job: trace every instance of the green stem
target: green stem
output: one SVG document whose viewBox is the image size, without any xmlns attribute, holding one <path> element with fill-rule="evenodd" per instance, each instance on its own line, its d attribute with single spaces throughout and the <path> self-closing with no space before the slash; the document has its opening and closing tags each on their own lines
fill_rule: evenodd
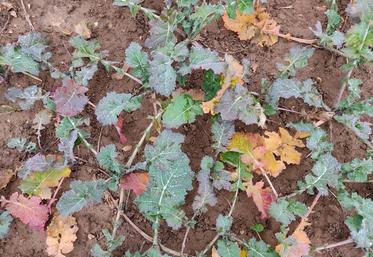
<svg viewBox="0 0 373 257">
<path fill-rule="evenodd" d="M 131 167 L 134 160 L 141 147 L 145 141 L 145 140 L 147 136 L 150 132 L 158 118 L 162 115 L 163 112 L 159 112 L 153 119 L 149 126 L 146 128 L 141 138 L 137 144 L 135 148 L 127 162 L 125 166 L 127 168 Z M 115 238 L 115 233 L 116 235 L 117 229 L 115 228 L 119 227 L 119 220 L 122 213 L 123 204 L 124 200 L 124 191 L 125 191 L 121 186 L 120 191 L 120 196 L 116 217 L 114 223 L 114 227 L 112 235 L 112 238 Z M 128 173 L 130 172 L 126 172 L 126 174 Z"/>
<path fill-rule="evenodd" d="M 71 117 L 66 117 L 67 119 L 74 128 L 75 129 L 77 129 L 78 136 L 90 151 L 91 151 L 96 157 L 98 153 L 97 152 L 93 147 L 85 138 L 77 128 L 76 124 L 69 118 Z"/>
<path fill-rule="evenodd" d="M 237 187 L 235 193 L 232 204 L 230 210 L 228 214 L 228 217 L 231 217 L 233 213 L 236 203 L 238 199 L 238 196 L 240 188 L 239 187 L 239 183 L 241 183 L 241 162 L 239 162 L 239 165 L 237 169 L 238 173 Z M 210 242 L 202 251 L 198 256 L 205 255 L 207 252 L 215 243 L 219 238 L 220 236 L 218 233 Z"/>
</svg>

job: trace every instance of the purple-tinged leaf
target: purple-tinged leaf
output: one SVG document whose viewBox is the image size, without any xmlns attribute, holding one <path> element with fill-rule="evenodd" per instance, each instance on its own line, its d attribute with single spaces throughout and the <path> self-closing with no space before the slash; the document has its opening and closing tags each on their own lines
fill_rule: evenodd
<svg viewBox="0 0 373 257">
<path fill-rule="evenodd" d="M 75 162 L 75 157 L 73 151 L 75 143 L 78 137 L 78 132 L 75 128 L 75 130 L 73 130 L 67 138 L 64 138 L 60 139 L 60 143 L 58 145 L 58 150 L 64 153 L 64 160 L 65 164 L 69 163 L 70 162 Z"/>
<path fill-rule="evenodd" d="M 88 88 L 82 86 L 76 83 L 72 80 L 65 80 L 62 86 L 57 88 L 53 96 L 53 98 L 56 104 L 56 112 L 64 116 L 74 116 L 82 112 L 85 106 L 89 102 L 88 98 L 85 94 L 88 90 Z"/>
</svg>

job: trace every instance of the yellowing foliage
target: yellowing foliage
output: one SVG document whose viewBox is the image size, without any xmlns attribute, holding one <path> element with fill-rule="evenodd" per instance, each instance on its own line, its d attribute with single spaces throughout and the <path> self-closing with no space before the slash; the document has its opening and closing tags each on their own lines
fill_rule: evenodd
<svg viewBox="0 0 373 257">
<path fill-rule="evenodd" d="M 232 56 L 230 55 L 226 55 L 225 60 L 228 65 L 228 67 L 225 73 L 224 78 L 222 81 L 221 89 L 219 90 L 214 98 L 209 101 L 205 102 L 202 103 L 202 108 L 204 113 L 211 113 L 213 116 L 215 113 L 214 109 L 216 105 L 217 105 L 227 89 L 232 86 L 233 87 L 238 83 L 242 82 L 242 77 L 244 73 L 244 69 L 242 65 Z"/>
<path fill-rule="evenodd" d="M 286 130 L 287 129 L 279 128 L 279 134 L 275 132 L 265 132 L 266 138 L 258 134 L 244 133 L 239 132 L 234 134 L 228 147 L 228 149 L 243 153 L 241 158 L 242 162 L 248 165 L 252 165 L 254 171 L 260 174 L 264 172 L 276 177 L 286 168 L 285 163 L 290 164 L 300 164 L 301 155 L 302 154 L 296 151 L 295 147 L 304 147 L 303 142 L 299 139 L 307 135 L 297 133 L 293 138 Z M 276 157 L 280 158 L 278 161 Z"/>
<path fill-rule="evenodd" d="M 265 132 L 266 137 L 264 140 L 266 149 L 271 152 L 282 159 L 280 160 L 289 164 L 300 164 L 301 154 L 295 150 L 295 147 L 305 147 L 304 143 L 296 137 L 292 137 L 288 132 L 288 131 L 282 128 L 279 128 L 279 134 L 275 132 Z"/>
<path fill-rule="evenodd" d="M 64 253 L 65 254 L 69 253 L 74 249 L 73 243 L 77 238 L 76 234 L 78 230 L 78 228 L 75 217 L 69 216 L 65 217 L 61 216 L 55 216 L 51 222 L 47 229 L 47 237 L 46 241 L 47 247 L 47 252 L 49 256 L 60 257 L 65 257 Z"/>
<path fill-rule="evenodd" d="M 240 40 L 250 40 L 254 38 L 260 46 L 271 46 L 278 42 L 278 34 L 280 34 L 280 27 L 275 20 L 271 19 L 270 15 L 266 12 L 264 8 L 257 7 L 255 11 L 251 14 L 243 14 L 238 11 L 236 13 L 236 18 L 232 19 L 228 17 L 227 13 L 223 14 L 224 25 L 226 28 L 237 33 Z"/>
</svg>

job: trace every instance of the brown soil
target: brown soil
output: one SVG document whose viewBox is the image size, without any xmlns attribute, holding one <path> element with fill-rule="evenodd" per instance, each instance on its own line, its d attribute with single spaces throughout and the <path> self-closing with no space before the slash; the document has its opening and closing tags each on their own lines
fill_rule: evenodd
<svg viewBox="0 0 373 257">
<path fill-rule="evenodd" d="M 93 35 L 109 53 L 111 60 L 122 61 L 125 49 L 133 41 L 143 43 L 148 33 L 147 20 L 141 15 L 132 19 L 128 9 L 114 7 L 111 0 L 23 0 L 32 7 L 28 10 L 36 30 L 42 32 L 50 41 L 50 49 L 53 54 L 52 62 L 61 69 L 67 69 L 70 59 L 69 30 L 83 19 L 93 25 Z M 249 86 L 252 91 L 260 90 L 260 79 L 265 78 L 273 80 L 276 70 L 275 63 L 280 62 L 294 43 L 281 40 L 271 48 L 262 48 L 250 42 L 239 41 L 235 34 L 224 29 L 221 20 L 210 25 L 203 31 L 201 43 L 222 53 L 231 53 L 237 58 L 248 57 L 257 67 Z M 325 21 L 324 12 L 326 8 L 324 0 L 272 0 L 269 5 L 269 12 L 281 26 L 284 33 L 290 33 L 294 36 L 304 38 L 313 38 L 312 32 L 307 28 L 315 24 L 317 20 Z M 311 225 L 306 230 L 314 246 L 341 241 L 349 238 L 349 232 L 343 221 L 347 214 L 332 195 L 321 199 L 310 218 Z M 73 252 L 66 255 L 73 257 L 90 257 L 90 249 L 97 242 L 103 245 L 102 228 L 111 228 L 115 210 L 106 200 L 103 203 L 83 210 L 75 214 L 79 226 L 78 239 L 75 243 Z M 30 124 L 36 112 L 43 107 L 39 104 L 34 110 L 8 114 L 0 114 L 0 168 L 16 170 L 27 157 L 5 147 L 9 138 L 19 136 L 35 138 Z M 344 59 L 322 50 L 316 50 L 307 68 L 300 72 L 299 77 L 303 79 L 311 77 L 319 81 L 318 87 L 328 105 L 332 105 L 336 97 L 343 74 L 338 67 L 344 63 Z M 12 224 L 9 236 L 0 242 L 0 256 L 28 257 L 46 257 L 45 232 L 31 230 L 17 220 Z M 253 223 L 264 223 L 266 230 L 259 235 L 273 247 L 276 243 L 274 234 L 279 231 L 279 224 L 272 219 L 264 221 L 259 219 L 259 213 L 253 202 L 244 193 L 240 193 L 238 203 L 234 213 L 233 231 L 243 238 L 258 237 L 249 228 Z M 197 173 L 203 155 L 212 154 L 209 116 L 199 117 L 196 123 L 181 127 L 180 132 L 186 135 L 186 141 L 183 148 L 191 160 L 192 169 Z M 218 213 L 226 213 L 229 208 L 228 203 L 232 196 L 229 192 L 220 192 L 218 204 L 205 215 L 199 217 L 197 227 L 191 232 L 187 246 L 187 252 L 191 254 L 201 250 L 215 235 L 214 226 Z M 365 147 L 348 129 L 332 121 L 324 126 L 335 146 L 334 154 L 338 160 L 344 162 L 364 155 Z M 112 78 L 101 68 L 90 83 L 88 96 L 95 105 L 109 90 L 131 92 L 135 85 L 131 81 L 124 79 L 119 81 Z M 10 17 L 7 25 L 8 14 L 4 11 L 0 15 L 0 28 L 5 27 L 0 39 L 0 45 L 16 41 L 18 35 L 28 32 L 30 27 L 24 18 L 20 1 L 9 0 L 15 7 L 18 18 Z M 129 138 L 129 145 L 135 145 L 149 121 L 145 117 L 152 114 L 153 108 L 148 98 L 140 110 L 125 116 L 124 132 Z M 63 190 L 69 189 L 69 182 L 75 179 L 90 180 L 101 176 L 94 158 L 84 147 L 80 147 L 75 154 L 85 161 L 80 161 L 72 167 L 73 172 L 71 177 L 63 183 Z M 288 167 L 279 177 L 273 180 L 274 186 L 283 195 L 290 193 L 296 188 L 296 181 L 302 179 L 312 166 L 312 161 L 305 158 L 301 165 Z M 150 245 L 125 222 L 118 231 L 127 237 L 124 244 L 115 252 L 115 256 L 122 256 L 126 250 L 146 250 Z M 185 230 L 173 231 L 162 225 L 160 239 L 162 243 L 172 249 L 179 250 Z M 359 257 L 364 254 L 352 244 L 313 255 L 317 257 Z M 151 226 L 132 203 L 133 196 L 130 195 L 125 211 L 132 221 L 147 233 L 151 235 Z M 9 86 L 27 86 L 36 82 L 24 76 L 9 74 L 9 84 L 3 84 L 0 88 L 0 104 L 9 104 L 3 96 Z M 299 120 L 299 116 L 287 113 L 281 113 L 269 119 L 268 130 L 275 130 L 289 122 Z M 364 67 L 355 73 L 364 83 L 363 96 L 373 95 L 373 83 L 372 70 Z M 56 151 L 57 142 L 54 136 L 54 128 L 52 124 L 42 134 L 42 146 L 49 152 Z M 115 143 L 119 149 L 123 148 L 113 127 L 105 127 L 102 131 L 101 145 Z M 96 121 L 92 109 L 88 107 L 86 113 L 91 119 L 91 141 L 93 145 L 97 144 L 101 127 Z M 292 99 L 281 102 L 282 106 L 296 110 L 309 109 L 300 101 Z M 373 186 L 365 185 L 351 185 L 351 189 L 357 191 L 365 197 L 372 197 Z M 49 77 L 48 73 L 44 71 L 41 75 L 43 89 L 51 90 L 56 82 Z M 7 188 L 0 191 L 1 195 L 8 196 L 18 188 L 19 180 L 14 178 Z M 149 0 L 143 4 L 160 11 L 163 1 Z M 195 190 L 187 196 L 186 213 L 191 216 L 191 203 L 195 194 Z M 243 131 L 252 131 L 259 130 L 254 126 L 249 127 L 237 122 L 237 129 Z M 313 196 L 303 195 L 300 199 L 308 205 L 312 202 Z M 122 152 L 120 158 L 123 162 L 128 158 L 129 152 Z M 339 1 L 342 11 L 347 6 L 348 0 Z"/>
</svg>

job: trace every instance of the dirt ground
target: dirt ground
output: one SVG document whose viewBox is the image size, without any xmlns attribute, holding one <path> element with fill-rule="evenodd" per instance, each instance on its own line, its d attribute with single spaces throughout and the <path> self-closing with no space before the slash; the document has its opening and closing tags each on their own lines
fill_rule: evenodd
<svg viewBox="0 0 373 257">
<path fill-rule="evenodd" d="M 142 15 L 132 18 L 128 9 L 113 6 L 111 0 L 24 0 L 36 31 L 40 32 L 49 40 L 50 50 L 53 54 L 52 63 L 60 69 L 68 69 L 72 49 L 68 42 L 72 27 L 83 20 L 93 25 L 93 37 L 98 39 L 104 49 L 109 51 L 110 59 L 121 62 L 124 57 L 124 51 L 132 41 L 143 43 L 149 32 L 146 18 Z M 260 91 L 260 79 L 265 78 L 273 81 L 276 70 L 275 62 L 281 62 L 288 51 L 297 44 L 281 40 L 271 48 L 261 48 L 253 43 L 240 41 L 235 34 L 223 28 L 223 24 L 220 20 L 208 26 L 201 35 L 201 43 L 223 54 L 229 52 L 239 59 L 246 57 L 257 67 L 249 85 L 251 91 Z M 268 11 L 281 26 L 282 31 L 301 38 L 314 38 L 309 28 L 319 20 L 325 22 L 324 12 L 326 8 L 324 0 L 269 0 Z M 347 214 L 331 193 L 328 197 L 322 197 L 310 218 L 312 225 L 305 229 L 315 247 L 349 238 L 349 230 L 343 222 Z M 111 228 L 115 210 L 105 199 L 102 204 L 85 209 L 73 215 L 77 218 L 79 229 L 73 251 L 66 256 L 72 257 L 88 257 L 92 246 L 98 242 L 103 245 L 102 228 Z M 9 138 L 18 136 L 29 137 L 36 141 L 30 125 L 35 114 L 43 107 L 40 103 L 33 110 L 9 114 L 0 114 L 0 169 L 16 170 L 27 157 L 5 147 Z M 327 104 L 331 106 L 336 98 L 343 74 L 339 68 L 345 60 L 324 50 L 316 50 L 307 68 L 299 73 L 299 79 L 314 78 L 319 82 L 317 86 Z M 19 257 L 46 257 L 45 232 L 31 230 L 17 220 L 12 224 L 9 236 L 0 242 L 0 256 Z M 274 234 L 279 231 L 279 224 L 272 219 L 264 221 L 260 220 L 258 211 L 251 199 L 241 192 L 234 214 L 233 231 L 244 239 L 258 236 L 248 228 L 255 223 L 264 223 L 265 231 L 259 234 L 263 240 L 273 246 L 277 243 Z M 183 149 L 190 158 L 193 171 L 198 172 L 202 156 L 212 154 L 209 116 L 202 116 L 193 124 L 184 126 L 178 130 L 187 136 Z M 214 227 L 218 213 L 226 213 L 229 208 L 228 203 L 232 196 L 229 192 L 219 192 L 217 205 L 199 219 L 195 230 L 191 232 L 187 246 L 187 252 L 191 254 L 201 250 L 215 235 Z M 334 121 L 324 126 L 335 146 L 333 154 L 339 161 L 344 162 L 364 156 L 365 146 L 346 128 Z M 101 67 L 89 85 L 89 98 L 95 105 L 110 90 L 121 92 L 133 92 L 135 84 L 127 79 L 115 80 Z M 0 13 L 0 29 L 4 28 L 0 38 L 0 45 L 16 41 L 19 35 L 28 32 L 30 28 L 24 17 L 20 1 L 8 0 L 15 8 L 18 17 L 12 17 L 6 12 Z M 81 159 L 72 167 L 73 173 L 63 184 L 63 189 L 68 190 L 70 181 L 75 179 L 88 180 L 100 177 L 95 159 L 83 146 L 75 152 Z M 302 179 L 312 168 L 312 160 L 306 159 L 298 166 L 290 166 L 278 177 L 273 180 L 275 188 L 283 195 L 290 193 L 296 188 L 296 181 Z M 128 136 L 130 145 L 135 145 L 149 121 L 145 117 L 153 112 L 151 104 L 146 100 L 141 109 L 125 117 L 124 133 Z M 115 256 L 122 256 L 125 251 L 145 250 L 151 245 L 124 222 L 119 232 L 127 237 L 124 244 L 115 252 Z M 179 250 L 185 230 L 173 231 L 162 225 L 160 241 L 171 249 Z M 132 203 L 133 195 L 129 195 L 125 211 L 132 221 L 151 236 L 151 226 Z M 313 255 L 315 257 L 362 257 L 362 252 L 351 244 Z M 0 104 L 9 104 L 4 97 L 7 88 L 13 86 L 28 86 L 36 82 L 22 75 L 10 74 L 9 83 L 3 83 L 0 87 Z M 373 95 L 373 82 L 372 69 L 363 67 L 353 74 L 364 81 L 363 92 L 364 97 Z M 268 129 L 273 131 L 289 122 L 300 120 L 297 114 L 280 113 L 269 118 Z M 53 125 L 49 125 L 42 135 L 42 146 L 49 153 L 55 152 L 57 148 Z M 93 145 L 97 144 L 101 128 L 97 121 L 92 108 L 87 106 L 85 114 L 91 118 L 90 141 Z M 101 145 L 115 143 L 120 150 L 123 146 L 119 143 L 115 128 L 106 126 L 102 131 Z M 373 197 L 373 188 L 371 184 L 350 184 L 350 189 L 358 192 L 364 197 Z M 291 99 L 280 103 L 283 107 L 311 111 L 302 101 Z M 58 82 L 49 77 L 49 73 L 43 72 L 40 77 L 43 82 L 38 84 L 49 92 Z M 7 197 L 16 190 L 20 180 L 14 178 L 6 189 L 1 190 L 0 194 Z M 161 11 L 163 0 L 144 1 L 144 6 Z M 196 190 L 188 194 L 185 209 L 188 216 L 193 215 L 191 206 Z M 255 131 L 259 129 L 255 126 L 247 126 L 237 121 L 236 128 L 240 131 Z M 308 205 L 312 202 L 313 196 L 304 195 L 298 198 Z M 201 82 L 201 77 L 194 77 L 190 82 L 191 87 Z M 341 11 L 347 6 L 348 0 L 338 1 Z M 128 158 L 129 152 L 121 152 L 120 158 L 123 162 Z M 348 28 L 348 20 L 344 20 L 344 28 Z M 304 149 L 303 156 L 308 154 Z"/>
</svg>

